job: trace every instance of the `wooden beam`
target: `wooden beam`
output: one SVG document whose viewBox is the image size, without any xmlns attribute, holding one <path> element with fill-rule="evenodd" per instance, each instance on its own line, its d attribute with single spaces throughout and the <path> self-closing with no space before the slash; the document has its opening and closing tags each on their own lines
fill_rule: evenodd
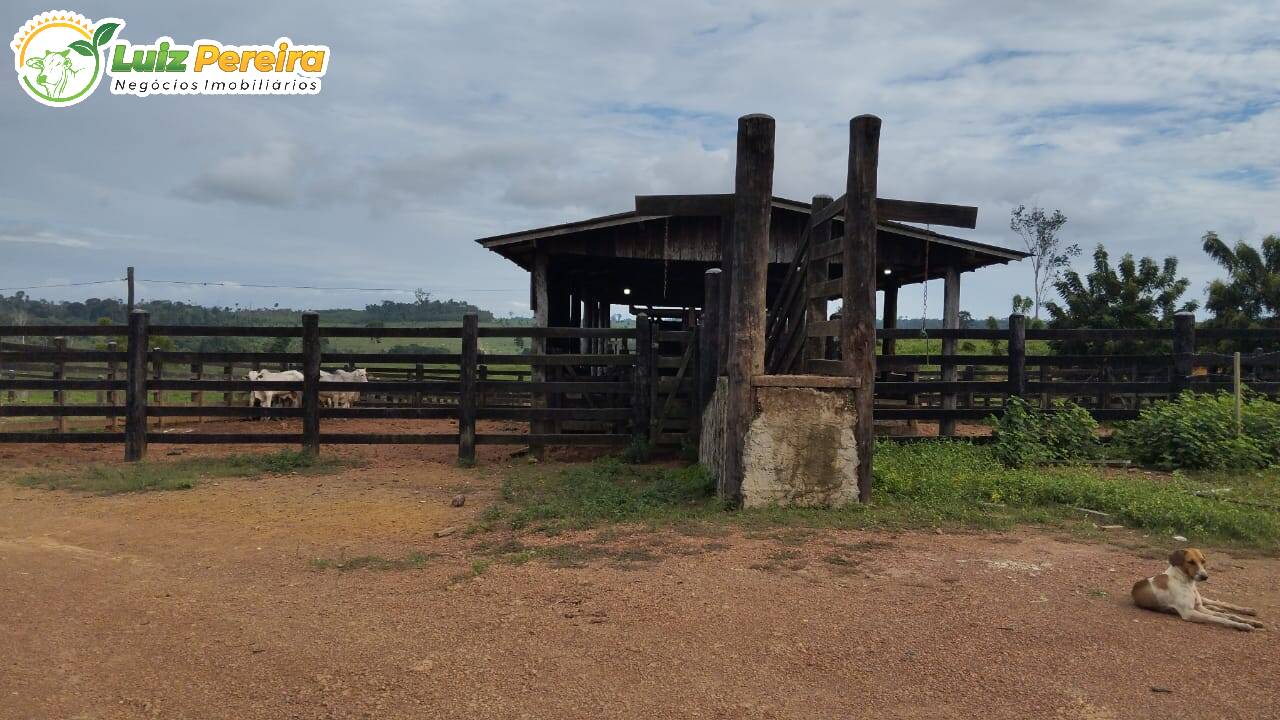
<svg viewBox="0 0 1280 720">
<path fill-rule="evenodd" d="M 809 258 L 805 268 L 806 305 L 805 310 L 806 336 L 809 328 L 816 323 L 827 321 L 827 299 L 813 297 L 814 289 L 818 284 L 829 280 L 829 261 L 825 258 L 815 258 L 816 247 L 831 241 L 832 225 L 830 221 L 817 224 L 812 223 L 815 216 L 833 204 L 832 197 L 825 195 L 817 195 L 812 198 L 810 222 Z M 825 338 L 808 336 L 805 341 L 804 360 L 819 359 L 824 358 Z"/>
<path fill-rule="evenodd" d="M 704 304 L 698 336 L 699 348 L 699 368 L 697 378 L 698 390 L 698 417 L 701 417 L 715 390 L 717 377 L 720 373 L 719 362 L 721 354 L 719 345 L 721 337 L 720 332 L 721 321 L 720 310 L 720 287 L 723 275 L 721 270 L 712 268 L 704 272 Z"/>
<path fill-rule="evenodd" d="M 872 460 L 874 449 L 873 393 L 875 365 L 875 313 L 877 226 L 877 185 L 878 149 L 881 119 L 872 115 L 861 115 L 850 122 L 850 142 L 845 209 L 841 325 L 841 346 L 844 375 L 860 379 L 864 387 L 855 393 L 856 418 L 854 431 L 858 457 L 857 478 L 860 502 L 870 503 Z"/>
<path fill-rule="evenodd" d="M 884 198 L 879 198 L 876 203 L 880 220 L 939 225 L 972 229 L 976 227 L 978 207 L 910 201 Z"/>
<path fill-rule="evenodd" d="M 694 195 L 635 195 L 635 207 L 637 215 L 648 216 L 732 216 L 734 194 L 696 194 Z"/>
<path fill-rule="evenodd" d="M 947 267 L 944 277 L 943 329 L 959 329 L 960 271 L 954 267 Z M 954 361 L 945 361 L 942 365 L 942 379 L 944 381 L 957 381 L 957 371 Z M 954 416 L 939 421 L 939 436 L 951 436 L 955 434 L 955 419 Z M 953 336 L 942 338 L 942 355 L 955 355 L 958 340 Z M 942 396 L 942 410 L 956 410 L 956 395 L 952 393 Z"/>
<path fill-rule="evenodd" d="M 550 305 L 548 282 L 549 259 L 546 249 L 539 245 L 535 250 L 534 262 L 531 274 L 531 302 L 533 306 L 536 326 L 541 328 L 549 327 Z M 530 351 L 532 355 L 546 355 L 547 338 L 534 336 L 530 341 Z M 536 383 L 545 383 L 547 379 L 546 366 L 536 365 L 531 368 L 531 380 Z M 548 434 L 547 423 L 540 421 L 530 421 L 530 435 Z M 535 393 L 531 397 L 531 406 L 535 408 L 544 408 L 548 406 L 548 395 Z M 546 447 L 531 440 L 529 450 L 531 457 L 542 458 Z"/>
<path fill-rule="evenodd" d="M 723 460 L 719 488 L 721 498 L 736 505 L 740 505 L 744 466 L 743 457 L 746 435 L 754 414 L 754 394 L 751 384 L 752 378 L 763 374 L 767 271 L 773 184 L 775 120 L 768 115 L 754 114 L 741 117 L 738 124 L 733 234 L 734 257 L 730 294 L 732 341 L 728 354 L 728 376 Z"/>
<path fill-rule="evenodd" d="M 886 330 L 896 329 L 898 306 L 899 285 L 887 285 L 884 290 L 884 296 L 882 316 L 882 327 Z M 882 341 L 882 355 L 894 355 L 896 351 L 896 340 L 890 336 L 886 336 Z"/>
</svg>

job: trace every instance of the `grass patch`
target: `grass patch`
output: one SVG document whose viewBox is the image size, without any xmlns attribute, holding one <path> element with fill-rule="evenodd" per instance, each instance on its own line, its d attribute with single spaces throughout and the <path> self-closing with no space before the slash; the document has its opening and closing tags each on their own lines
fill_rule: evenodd
<svg viewBox="0 0 1280 720">
<path fill-rule="evenodd" d="M 342 559 L 334 560 L 322 558 L 315 558 L 309 561 L 309 566 L 315 570 L 327 570 L 332 569 L 344 572 L 360 570 L 396 571 L 415 570 L 422 569 L 436 555 L 413 552 L 402 558 L 388 558 L 372 555 L 359 556 L 348 559 Z"/>
<path fill-rule="evenodd" d="M 117 465 L 92 464 L 81 467 L 31 473 L 17 477 L 14 482 L 27 487 L 38 487 L 53 490 L 69 490 L 106 495 L 131 492 L 191 489 L 201 480 L 215 478 L 250 477 L 291 473 L 310 475 L 328 474 L 352 466 L 349 460 L 313 457 L 297 451 L 283 451 L 269 454 L 245 454 L 222 457 L 206 457 L 157 462 L 148 461 Z"/>
<path fill-rule="evenodd" d="M 1082 507 L 1109 514 L 1112 522 L 1162 535 L 1182 534 L 1194 541 L 1273 549 L 1280 543 L 1280 471 L 1169 476 L 1115 473 L 1088 466 L 1004 468 L 990 449 L 958 440 L 903 444 L 884 442 L 877 446 L 873 505 L 835 509 L 767 508 L 727 512 L 714 496 L 714 481 L 698 465 L 680 469 L 631 465 L 611 459 L 565 469 L 522 468 L 504 482 L 501 502 L 484 512 L 481 523 L 485 529 L 537 530 L 549 534 L 619 523 L 667 527 L 687 536 L 717 537 L 737 525 L 749 536 L 773 539 L 783 545 L 807 544 L 814 529 L 899 529 L 946 527 L 1000 530 L 1027 523 L 1062 526 L 1090 532 L 1096 518 L 1085 518 L 1076 508 Z M 870 545 L 840 548 L 851 552 L 880 549 L 882 540 Z M 1208 497 L 1195 493 L 1224 488 L 1231 490 Z"/>
</svg>

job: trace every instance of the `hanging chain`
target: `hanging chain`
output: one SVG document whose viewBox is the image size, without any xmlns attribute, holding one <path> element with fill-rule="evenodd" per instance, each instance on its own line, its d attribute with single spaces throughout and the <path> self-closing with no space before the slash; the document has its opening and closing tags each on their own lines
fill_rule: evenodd
<svg viewBox="0 0 1280 720">
<path fill-rule="evenodd" d="M 929 365 L 930 348 L 929 337 L 927 331 L 928 284 L 929 280 L 928 274 L 929 270 L 929 252 L 931 243 L 927 235 L 925 241 L 924 264 L 924 282 L 921 327 L 921 336 L 925 341 L 925 364 Z"/>
</svg>

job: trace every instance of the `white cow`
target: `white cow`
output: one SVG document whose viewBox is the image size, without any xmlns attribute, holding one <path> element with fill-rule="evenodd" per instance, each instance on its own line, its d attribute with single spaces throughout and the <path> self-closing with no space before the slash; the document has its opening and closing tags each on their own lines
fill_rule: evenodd
<svg viewBox="0 0 1280 720">
<path fill-rule="evenodd" d="M 250 405 L 257 407 L 271 407 L 277 399 L 282 406 L 300 406 L 300 392 L 283 390 L 252 390 L 250 398 Z M 280 372 L 264 371 L 249 371 L 247 378 L 251 381 L 301 382 L 305 378 L 300 371 L 289 370 Z"/>
<path fill-rule="evenodd" d="M 359 399 L 361 394 L 357 391 L 337 391 L 321 393 L 321 406 L 351 408 Z M 320 382 L 368 382 L 368 372 L 364 367 L 350 371 L 344 370 L 336 370 L 332 372 L 321 371 Z"/>
</svg>

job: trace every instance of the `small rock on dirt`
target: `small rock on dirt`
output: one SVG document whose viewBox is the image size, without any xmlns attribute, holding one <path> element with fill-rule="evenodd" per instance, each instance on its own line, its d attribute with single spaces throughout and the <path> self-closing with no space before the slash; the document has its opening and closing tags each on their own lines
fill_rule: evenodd
<svg viewBox="0 0 1280 720">
<path fill-rule="evenodd" d="M 448 536 L 454 534 L 459 529 L 455 526 L 443 528 L 434 532 L 434 536 L 438 538 Z"/>
<path fill-rule="evenodd" d="M 452 498 L 451 503 L 451 507 L 461 507 L 465 505 L 466 499 L 465 494 L 457 494 Z"/>
</svg>

